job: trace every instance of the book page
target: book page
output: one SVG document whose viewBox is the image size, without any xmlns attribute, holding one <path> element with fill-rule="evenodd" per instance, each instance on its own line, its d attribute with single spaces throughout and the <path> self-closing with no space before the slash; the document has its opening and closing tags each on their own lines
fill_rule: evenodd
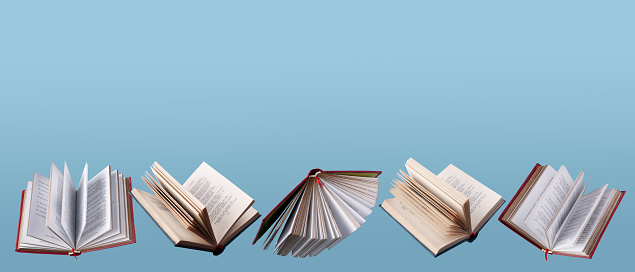
<svg viewBox="0 0 635 272">
<path fill-rule="evenodd" d="M 447 206 L 453 210 L 459 217 L 463 224 L 468 229 L 472 229 L 471 222 L 471 215 L 469 211 L 469 199 L 450 186 L 426 168 L 411 158 L 407 162 L 406 167 L 409 176 L 425 188 L 429 192 L 442 201 Z"/>
<path fill-rule="evenodd" d="M 278 238 L 274 251 L 277 251 L 279 255 L 283 254 L 283 248 L 287 243 L 292 235 L 293 229 L 295 229 L 296 219 L 299 213 L 300 205 L 302 201 L 308 186 L 307 187 L 306 182 L 301 188 L 301 189 L 297 196 L 297 199 L 291 210 L 291 212 L 284 226 L 280 236 Z"/>
<path fill-rule="evenodd" d="M 76 209 L 77 205 L 76 201 L 77 195 L 75 187 L 71 177 L 70 172 L 65 161 L 64 167 L 63 198 L 62 207 L 61 222 L 63 227 L 66 232 L 72 243 L 71 246 L 76 248 Z"/>
<path fill-rule="evenodd" d="M 62 247 L 52 243 L 27 235 L 27 232 L 29 220 L 28 220 L 30 211 L 31 199 L 33 187 L 33 182 L 29 181 L 26 189 L 24 194 L 21 218 L 19 230 L 18 249 L 31 249 L 35 248 L 39 249 L 56 250 L 69 250 L 68 246 Z"/>
<path fill-rule="evenodd" d="M 492 210 L 496 210 L 500 206 L 502 198 L 501 196 L 464 172 L 455 166 L 451 164 L 438 174 L 437 176 L 468 198 L 469 198 L 471 217 L 472 232 L 477 232 L 489 218 Z"/>
<path fill-rule="evenodd" d="M 68 245 L 46 226 L 46 220 L 48 212 L 49 193 L 50 185 L 49 179 L 41 175 L 34 173 L 32 185 L 31 199 L 28 222 L 27 235 L 45 241 L 52 243 L 58 246 L 71 249 Z"/>
<path fill-rule="evenodd" d="M 361 225 L 363 219 L 372 213 L 372 210 L 362 202 L 359 202 L 352 193 L 342 190 L 336 187 L 332 184 L 326 180 L 322 180 L 322 184 L 339 199 L 346 205 L 362 218 L 362 220 L 357 220 Z"/>
<path fill-rule="evenodd" d="M 561 228 L 556 236 L 556 240 L 555 247 L 559 249 L 573 247 L 580 236 L 580 235 L 589 221 L 590 218 L 597 207 L 603 195 L 606 192 L 607 184 L 602 187 L 591 192 L 585 195 L 578 201 L 577 201 L 572 210 L 565 220 Z"/>
<path fill-rule="evenodd" d="M 228 232 L 224 239 L 219 242 L 219 245 L 224 246 L 240 233 L 261 215 L 251 206 L 232 227 Z"/>
<path fill-rule="evenodd" d="M 130 240 L 128 232 L 129 231 L 128 222 L 128 203 L 126 191 L 127 191 L 127 183 L 123 175 L 119 174 L 117 178 L 116 190 L 118 200 L 116 205 L 117 211 L 114 210 L 115 206 L 113 206 L 113 218 L 115 219 L 113 222 L 113 229 L 108 233 L 99 239 L 99 243 L 91 243 L 89 247 L 94 248 L 108 246 Z M 113 200 L 115 197 L 113 192 Z M 118 220 L 119 224 L 116 223 Z"/>
<path fill-rule="evenodd" d="M 337 242 L 335 241 L 342 237 L 342 234 L 338 227 L 334 214 L 337 213 L 336 208 L 340 212 L 344 212 L 344 209 L 334 202 L 332 201 L 330 202 L 326 199 L 328 198 L 327 194 L 328 194 L 327 188 L 322 185 L 320 185 L 319 193 L 322 200 L 323 213 L 325 220 L 325 234 L 324 241 L 319 245 L 314 248 L 309 254 L 309 256 L 316 256 L 328 247 Z M 355 221 L 351 217 L 349 222 Z M 333 204 L 337 205 L 335 207 L 331 206 Z M 332 197 L 331 200 L 335 200 Z"/>
<path fill-rule="evenodd" d="M 547 228 L 547 238 L 550 249 L 554 247 L 557 231 L 560 230 L 565 220 L 571 211 L 575 204 L 583 195 L 586 188 L 584 184 L 584 171 L 581 171 L 573 185 L 570 189 L 563 203 L 558 211 Z"/>
<path fill-rule="evenodd" d="M 111 186 L 111 175 L 110 166 L 108 166 L 87 182 L 87 194 L 86 198 L 88 204 L 86 210 L 86 225 L 78 243 L 78 249 L 82 249 L 83 246 L 91 242 L 108 231 L 112 228 L 112 218 L 111 195 L 110 184 Z"/>
<path fill-rule="evenodd" d="M 131 193 L 139 203 L 175 245 L 187 240 L 191 244 L 197 244 L 202 248 L 207 248 L 211 249 L 211 244 L 200 236 L 186 229 L 165 205 L 159 197 L 135 188 L 131 192 Z"/>
<path fill-rule="evenodd" d="M 614 195 L 619 193 L 619 191 L 615 189 L 610 189 L 605 192 L 602 196 L 596 208 L 593 212 L 588 222 L 584 228 L 574 246 L 567 250 L 582 252 L 592 238 L 595 231 L 598 226 L 598 224 L 601 220 L 602 216 L 609 205 L 610 200 Z"/>
<path fill-rule="evenodd" d="M 83 172 L 81 176 L 76 195 L 77 195 L 76 202 L 76 211 L 75 216 L 76 220 L 75 235 L 75 247 L 77 247 L 77 244 L 84 229 L 86 224 L 87 197 L 87 187 L 86 182 L 87 184 L 88 166 L 86 162 Z"/>
<path fill-rule="evenodd" d="M 265 239 L 263 243 L 263 247 L 266 251 L 270 245 L 275 238 L 278 232 L 282 227 L 291 211 L 295 207 L 298 200 L 302 192 L 304 187 L 306 186 L 306 182 L 302 182 L 292 191 L 286 199 L 290 199 L 288 201 L 284 200 L 280 203 L 286 203 L 278 205 L 284 205 L 277 208 L 283 210 L 280 214 L 276 219 L 271 226 Z M 262 221 L 265 222 L 265 220 Z"/>
<path fill-rule="evenodd" d="M 64 196 L 64 176 L 60 170 L 51 162 L 49 197 L 47 220 L 46 224 L 49 229 L 59 237 L 68 245 L 72 247 L 74 244 L 67 233 L 62 223 L 62 211 L 64 202 L 69 202 L 69 195 Z"/>
<path fill-rule="evenodd" d="M 204 161 L 198 168 L 187 180 L 182 186 L 191 193 L 207 207 L 216 241 L 221 241 L 224 236 L 233 225 L 254 202 L 252 198 L 206 163 Z"/>
<path fill-rule="evenodd" d="M 317 225 L 319 220 L 318 218 L 317 195 L 316 187 L 318 182 L 310 182 L 307 190 L 311 190 L 310 191 L 308 202 L 307 216 L 306 227 L 307 225 L 306 232 L 301 238 L 297 245 L 293 247 L 292 254 L 293 257 L 298 257 L 302 253 L 304 248 L 309 246 L 315 242 L 318 238 L 318 229 Z"/>
<path fill-rule="evenodd" d="M 109 189 L 111 193 L 111 202 L 110 204 L 112 212 L 111 218 L 112 220 L 112 228 L 108 232 L 104 234 L 100 237 L 92 242 L 84 246 L 84 250 L 89 247 L 91 248 L 95 247 L 100 244 L 105 240 L 117 235 L 120 233 L 121 224 L 120 211 L 120 199 L 124 197 L 119 195 L 119 184 L 123 184 L 123 180 L 119 180 L 118 170 L 116 170 L 111 172 L 111 183 Z"/>
<path fill-rule="evenodd" d="M 468 237 L 468 234 L 457 235 L 444 238 L 435 234 L 435 231 L 412 212 L 407 206 L 402 204 L 399 200 L 395 198 L 387 199 L 380 206 L 409 232 L 435 256 L 454 245 L 464 240 Z"/>
<path fill-rule="evenodd" d="M 558 172 L 549 165 L 545 165 L 540 175 L 526 194 L 520 204 L 519 204 L 510 220 L 514 225 L 532 238 L 539 242 L 546 248 L 547 243 L 540 242 L 530 229 L 525 223 L 526 220 L 531 212 L 538 203 L 540 198 L 557 173 Z"/>
<path fill-rule="evenodd" d="M 198 199 L 165 170 L 158 162 L 154 162 L 151 168 L 156 178 L 156 181 L 149 175 L 146 176 L 161 186 L 156 187 L 156 189 L 160 189 L 162 195 L 174 201 L 174 205 L 178 206 L 177 210 L 184 211 L 188 215 L 182 214 L 194 220 L 189 225 L 195 228 L 207 239 L 213 244 L 216 245 L 218 241 L 215 238 L 214 231 L 211 224 L 208 211 L 204 204 Z"/>
<path fill-rule="evenodd" d="M 548 245 L 546 234 L 546 229 L 561 206 L 567 193 L 574 182 L 570 175 L 564 166 L 562 166 L 554 178 L 547 187 L 540 199 L 526 220 L 525 223 L 534 234 L 536 239 L 540 241 L 544 245 Z"/>
</svg>

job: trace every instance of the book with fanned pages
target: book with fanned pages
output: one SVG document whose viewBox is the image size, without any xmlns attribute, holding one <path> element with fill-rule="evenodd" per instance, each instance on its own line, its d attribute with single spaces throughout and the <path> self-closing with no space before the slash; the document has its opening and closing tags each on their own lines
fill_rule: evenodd
<svg viewBox="0 0 635 272">
<path fill-rule="evenodd" d="M 155 195 L 134 188 L 131 193 L 150 216 L 176 246 L 212 252 L 215 256 L 221 254 L 229 243 L 257 219 L 260 215 L 252 206 L 254 201 L 251 197 L 206 163 L 202 163 L 186 181 L 183 186 L 164 169 L 156 161 L 151 167 L 154 177 L 147 172 L 142 178 Z"/>
<path fill-rule="evenodd" d="M 132 199 L 128 193 L 131 188 L 131 178 L 126 178 L 116 170 L 112 171 L 109 165 L 92 178 L 88 180 L 88 165 L 86 164 L 77 189 L 76 189 L 67 166 L 65 162 L 63 174 L 54 164 L 51 164 L 50 178 L 34 173 L 33 180 L 28 182 L 27 187 L 22 193 L 16 247 L 16 252 L 65 255 L 77 256 L 83 253 L 135 243 L 136 239 L 135 232 Z"/>
<path fill-rule="evenodd" d="M 584 184 L 584 171 L 581 171 L 575 180 L 570 175 L 566 167 L 562 166 L 557 171 L 549 165 L 536 164 L 513 198 L 500 216 L 499 221 L 535 246 L 542 250 L 547 258 L 547 254 L 553 254 L 585 258 L 592 258 L 601 238 L 626 192 L 615 189 L 607 189 L 608 184 L 585 194 L 588 183 Z"/>
<path fill-rule="evenodd" d="M 436 257 L 440 254 L 464 241 L 473 241 L 479 231 L 504 202 L 502 197 L 453 165 L 450 165 L 437 175 L 434 174 L 410 157 L 406 164 L 407 173 L 401 171 L 398 175 L 401 180 L 394 180 L 394 187 L 390 191 L 396 198 L 387 199 L 381 204 L 382 208 L 408 231 Z"/>
<path fill-rule="evenodd" d="M 327 248 L 331 249 L 340 242 L 359 228 L 365 222 L 365 218 L 371 213 L 377 198 L 380 171 L 325 171 L 318 169 L 313 169 L 262 221 L 261 225 L 253 242 L 253 245 L 268 232 L 263 245 L 266 251 L 279 232 L 280 234 L 275 245 L 274 252 L 279 255 L 286 256 L 290 254 L 294 257 L 316 256 Z"/>
</svg>

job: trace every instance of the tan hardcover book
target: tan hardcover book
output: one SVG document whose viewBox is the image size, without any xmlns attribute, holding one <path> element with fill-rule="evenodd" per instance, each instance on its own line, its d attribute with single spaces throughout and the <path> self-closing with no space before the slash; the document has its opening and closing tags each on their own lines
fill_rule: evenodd
<svg viewBox="0 0 635 272">
<path fill-rule="evenodd" d="M 390 191 L 396 198 L 387 199 L 381 204 L 382 208 L 408 231 L 435 256 L 440 254 L 461 242 L 467 240 L 472 241 L 478 232 L 504 202 L 502 197 L 453 165 L 450 165 L 437 175 L 433 173 L 411 158 L 406 163 L 407 173 L 402 171 L 398 174 L 399 180 L 394 180 L 394 187 Z"/>
<path fill-rule="evenodd" d="M 227 245 L 261 215 L 252 206 L 255 201 L 204 161 L 189 178 L 182 185 L 156 162 L 151 167 L 154 176 L 147 172 L 142 178 L 154 194 L 147 193 L 135 188 L 131 193 L 140 204 L 176 246 L 213 252 L 214 256 L 222 253 Z"/>
<path fill-rule="evenodd" d="M 86 164 L 77 189 L 75 187 L 65 162 L 64 172 L 60 171 L 55 165 L 51 164 L 50 179 L 36 173 L 28 184 L 22 195 L 19 224 L 16 245 L 16 252 L 67 255 L 77 256 L 83 253 L 134 243 L 136 241 L 131 197 L 128 193 L 131 188 L 131 178 L 126 178 L 116 170 L 111 170 L 109 165 L 92 178 L 88 180 L 88 165 Z"/>
</svg>

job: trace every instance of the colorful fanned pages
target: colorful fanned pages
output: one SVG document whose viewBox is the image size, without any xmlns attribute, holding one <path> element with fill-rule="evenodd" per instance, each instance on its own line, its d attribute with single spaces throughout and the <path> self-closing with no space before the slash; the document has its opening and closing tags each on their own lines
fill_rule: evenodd
<svg viewBox="0 0 635 272">
<path fill-rule="evenodd" d="M 592 258 L 601 238 L 626 192 L 615 189 L 608 189 L 608 184 L 585 194 L 588 181 L 584 183 L 584 171 L 581 171 L 575 180 L 570 175 L 567 169 L 563 165 L 557 171 L 549 165 L 536 164 L 526 179 L 499 218 L 502 223 L 545 253 L 545 259 L 548 254 L 553 254 L 585 258 Z"/>
<path fill-rule="evenodd" d="M 312 169 L 303 181 L 298 185 L 264 218 L 253 242 L 254 244 L 269 231 L 264 241 L 264 250 L 268 249 L 277 235 L 280 234 L 275 245 L 274 252 L 279 255 L 286 256 L 290 254 L 294 257 L 316 256 L 327 248 L 331 249 L 340 242 L 359 228 L 365 222 L 365 218 L 371 213 L 377 198 L 379 182 L 378 177 L 382 171 L 323 171 L 319 169 Z"/>
<path fill-rule="evenodd" d="M 154 177 L 148 172 L 142 178 L 155 195 L 134 188 L 131 193 L 140 204 L 169 238 L 175 246 L 212 252 L 215 256 L 221 254 L 229 243 L 257 219 L 260 215 L 252 206 L 254 201 L 251 197 L 206 163 L 202 163 L 186 181 L 183 186 L 164 169 L 156 161 L 151 167 Z"/>
<path fill-rule="evenodd" d="M 22 193 L 21 205 L 16 246 L 16 252 L 65 255 L 77 256 L 83 253 L 135 243 L 135 232 L 132 199 L 128 193 L 131 188 L 131 178 L 126 178 L 117 170 L 111 170 L 109 165 L 92 178 L 88 180 L 88 165 L 86 164 L 80 179 L 78 188 L 76 189 L 67 166 L 65 162 L 63 173 L 55 165 L 51 164 L 50 178 L 34 173 L 33 180 L 28 182 L 27 188 Z"/>
<path fill-rule="evenodd" d="M 437 175 L 434 174 L 410 157 L 406 164 L 407 173 L 401 171 L 398 175 L 400 180 L 394 180 L 394 187 L 390 191 L 396 198 L 387 199 L 381 204 L 382 208 L 408 231 L 436 257 L 440 254 L 463 241 L 472 241 L 483 226 L 504 202 L 501 196 L 451 164 Z"/>
</svg>

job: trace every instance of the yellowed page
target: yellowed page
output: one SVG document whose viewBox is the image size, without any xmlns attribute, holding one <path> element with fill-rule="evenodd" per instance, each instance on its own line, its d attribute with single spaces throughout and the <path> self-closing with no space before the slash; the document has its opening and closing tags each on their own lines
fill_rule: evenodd
<svg viewBox="0 0 635 272">
<path fill-rule="evenodd" d="M 434 230 L 422 221 L 404 205 L 395 198 L 384 200 L 381 206 L 399 223 L 417 239 L 421 243 L 432 252 L 435 256 L 454 245 L 467 238 L 467 234 L 453 236 L 443 239 L 435 234 Z"/>
<path fill-rule="evenodd" d="M 503 201 L 501 196 L 455 166 L 451 164 L 438 174 L 438 177 L 447 183 L 465 196 L 470 199 L 470 208 L 472 232 L 478 232 L 480 229 L 496 210 L 502 205 Z"/>
<path fill-rule="evenodd" d="M 455 212 L 463 222 L 463 225 L 470 229 L 471 229 L 471 219 L 469 209 L 469 199 L 448 185 L 434 174 L 411 158 L 406 165 L 407 171 L 410 177 L 411 177 Z"/>
<path fill-rule="evenodd" d="M 210 166 L 204 161 L 191 176 L 187 180 L 182 186 L 201 202 L 207 209 L 216 241 L 221 241 L 235 223 L 251 206 L 255 202 L 252 198 Z"/>
<path fill-rule="evenodd" d="M 196 244 L 201 246 L 201 248 L 207 248 L 211 249 L 212 246 L 204 239 L 192 232 L 185 229 L 182 225 L 172 213 L 157 196 L 147 193 L 135 188 L 131 192 L 140 204 L 164 232 L 172 241 L 175 244 L 186 242 L 189 244 Z"/>
</svg>

